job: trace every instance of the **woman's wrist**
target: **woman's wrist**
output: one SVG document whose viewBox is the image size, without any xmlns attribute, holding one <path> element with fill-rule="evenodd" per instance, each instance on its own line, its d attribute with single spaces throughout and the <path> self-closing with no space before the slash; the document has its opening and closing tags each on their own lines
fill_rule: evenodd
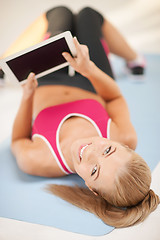
<svg viewBox="0 0 160 240">
<path fill-rule="evenodd" d="M 34 92 L 36 91 L 30 91 L 32 92 L 27 91 L 23 91 L 22 102 L 24 99 L 24 101 L 28 100 L 32 100 L 34 95 Z"/>
<path fill-rule="evenodd" d="M 94 71 L 96 67 L 95 63 L 90 60 L 90 62 L 88 66 L 87 71 L 83 74 L 82 75 L 89 79 L 92 75 L 93 77 Z"/>
<path fill-rule="evenodd" d="M 34 73 L 30 73 L 27 79 L 27 81 L 23 86 L 22 84 L 23 92 L 23 97 L 22 99 L 26 100 L 31 99 L 33 98 L 35 91 L 38 85 L 38 83 Z"/>
</svg>

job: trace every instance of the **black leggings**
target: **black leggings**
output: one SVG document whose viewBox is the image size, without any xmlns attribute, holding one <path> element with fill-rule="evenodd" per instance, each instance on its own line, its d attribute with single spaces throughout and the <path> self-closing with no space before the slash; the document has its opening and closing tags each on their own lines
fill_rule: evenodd
<svg viewBox="0 0 160 240">
<path fill-rule="evenodd" d="M 87 45 L 89 49 L 90 59 L 103 71 L 113 78 L 114 78 L 113 74 L 104 46 L 105 41 L 104 41 L 101 29 L 103 22 L 103 17 L 100 13 L 88 7 L 81 10 L 78 14 L 74 15 L 68 8 L 64 7 L 57 7 L 47 11 L 46 15 L 48 22 L 48 28 L 47 32 L 48 32 L 53 36 L 59 33 L 69 30 L 73 36 L 77 36 L 77 38 L 81 44 Z M 76 74 L 72 77 L 68 75 L 68 67 L 66 67 L 43 77 L 38 79 L 39 85 L 49 85 L 47 84 L 56 85 L 65 85 L 78 87 L 92 92 L 96 92 L 89 80 L 76 72 Z"/>
</svg>

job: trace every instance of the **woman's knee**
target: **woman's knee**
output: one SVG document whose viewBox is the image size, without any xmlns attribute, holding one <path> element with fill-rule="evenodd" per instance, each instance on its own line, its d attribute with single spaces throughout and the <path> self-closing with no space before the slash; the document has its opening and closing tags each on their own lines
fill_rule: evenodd
<svg viewBox="0 0 160 240">
<path fill-rule="evenodd" d="M 61 17 L 64 17 L 62 16 L 68 14 L 66 15 L 71 14 L 72 14 L 72 11 L 68 8 L 64 6 L 59 6 L 55 7 L 47 11 L 46 14 L 47 18 L 54 14 L 60 14 Z"/>
<path fill-rule="evenodd" d="M 79 14 L 81 15 L 85 15 L 89 16 L 89 15 L 93 14 L 94 10 L 90 7 L 86 7 L 84 8 L 81 10 L 80 10 Z"/>
<path fill-rule="evenodd" d="M 80 19 L 91 19 L 95 22 L 96 20 L 96 22 L 100 22 L 101 26 L 103 22 L 103 16 L 100 14 L 102 13 L 100 13 L 94 9 L 90 7 L 86 7 L 84 8 L 80 11 L 78 15 Z"/>
<path fill-rule="evenodd" d="M 59 6 L 50 10 L 46 13 L 46 17 L 48 21 L 48 27 L 47 31 L 51 33 L 51 36 L 53 36 L 59 33 L 66 31 L 73 31 L 73 22 L 74 20 L 72 11 L 68 8 L 63 6 Z"/>
</svg>

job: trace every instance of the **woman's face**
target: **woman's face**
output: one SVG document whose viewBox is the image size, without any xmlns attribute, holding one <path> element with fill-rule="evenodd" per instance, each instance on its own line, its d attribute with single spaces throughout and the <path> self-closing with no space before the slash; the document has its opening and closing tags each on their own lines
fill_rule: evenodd
<svg viewBox="0 0 160 240">
<path fill-rule="evenodd" d="M 80 139 L 74 142 L 71 147 L 71 153 L 74 166 L 75 170 L 78 175 L 84 179 L 85 183 L 89 188 L 94 189 L 101 189 L 101 191 L 111 190 L 114 182 L 114 179 L 118 170 L 125 165 L 125 164 L 131 157 L 131 152 L 127 150 L 127 148 L 122 145 L 118 143 L 105 138 L 99 137 L 92 137 L 90 138 Z"/>
</svg>

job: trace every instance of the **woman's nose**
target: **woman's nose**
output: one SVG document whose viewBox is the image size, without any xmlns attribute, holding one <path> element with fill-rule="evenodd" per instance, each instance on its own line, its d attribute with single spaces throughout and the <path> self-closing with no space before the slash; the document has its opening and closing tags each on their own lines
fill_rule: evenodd
<svg viewBox="0 0 160 240">
<path fill-rule="evenodd" d="M 87 148 L 89 149 L 86 149 L 86 161 L 89 163 L 94 163 L 98 161 L 98 154 L 95 150 L 91 149 Z"/>
</svg>

